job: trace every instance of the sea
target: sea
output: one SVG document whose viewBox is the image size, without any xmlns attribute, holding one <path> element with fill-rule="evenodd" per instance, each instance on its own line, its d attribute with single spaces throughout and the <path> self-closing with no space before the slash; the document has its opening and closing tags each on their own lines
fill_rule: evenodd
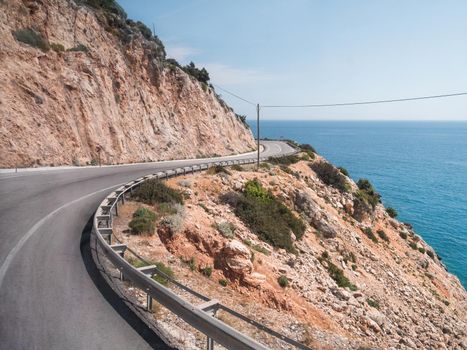
<svg viewBox="0 0 467 350">
<path fill-rule="evenodd" d="M 381 195 L 384 205 L 393 207 L 397 210 L 399 220 L 412 224 L 415 230 L 426 242 L 432 246 L 445 264 L 450 272 L 458 276 L 463 286 L 467 288 L 467 122 L 361 121 L 309 121 L 287 120 L 263 120 L 260 125 L 261 138 L 284 139 L 291 139 L 301 143 L 309 143 L 323 156 L 335 165 L 345 167 L 356 182 L 360 177 L 369 179 Z M 256 121 L 248 121 L 255 136 L 256 134 Z"/>
</svg>

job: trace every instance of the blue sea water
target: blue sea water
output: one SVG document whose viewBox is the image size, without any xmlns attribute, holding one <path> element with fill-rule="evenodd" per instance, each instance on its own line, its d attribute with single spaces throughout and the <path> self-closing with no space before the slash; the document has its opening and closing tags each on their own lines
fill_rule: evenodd
<svg viewBox="0 0 467 350">
<path fill-rule="evenodd" d="M 261 138 L 286 138 L 313 145 L 319 153 L 336 165 L 345 167 L 353 179 L 368 178 L 381 194 L 385 205 L 395 207 L 399 214 L 398 219 L 412 224 L 416 232 L 424 238 L 442 258 L 450 272 L 458 276 L 464 286 L 467 287 L 467 122 L 394 122 L 332 121 L 291 121 L 262 121 L 260 126 Z M 251 120 L 252 130 L 256 136 L 256 124 Z"/>
</svg>

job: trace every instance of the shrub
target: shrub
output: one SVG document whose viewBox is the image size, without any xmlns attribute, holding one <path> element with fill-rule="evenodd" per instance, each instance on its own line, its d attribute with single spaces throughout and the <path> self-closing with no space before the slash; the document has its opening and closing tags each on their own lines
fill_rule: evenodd
<svg viewBox="0 0 467 350">
<path fill-rule="evenodd" d="M 288 279 L 285 275 L 281 275 L 278 279 L 278 281 L 279 285 L 283 288 L 287 287 L 289 283 Z"/>
<path fill-rule="evenodd" d="M 127 15 L 121 6 L 114 0 L 80 0 L 83 2 L 92 7 L 106 11 L 106 12 L 115 14 L 120 17 L 126 19 Z"/>
<path fill-rule="evenodd" d="M 212 273 L 212 267 L 210 266 L 206 266 L 208 267 L 205 267 L 200 270 L 202 274 L 206 276 L 206 277 L 210 277 Z"/>
<path fill-rule="evenodd" d="M 378 239 L 377 238 L 372 231 L 371 228 L 368 227 L 363 230 L 363 231 L 366 236 L 375 243 L 378 243 Z"/>
<path fill-rule="evenodd" d="M 336 188 L 342 192 L 349 192 L 351 188 L 350 185 L 343 174 L 336 168 L 332 164 L 322 161 L 320 162 L 315 162 L 310 165 L 311 168 L 324 183 L 328 185 Z"/>
<path fill-rule="evenodd" d="M 418 248 L 417 244 L 414 242 L 410 242 L 409 245 L 412 249 L 417 250 Z"/>
<path fill-rule="evenodd" d="M 430 258 L 434 259 L 434 255 L 433 251 L 429 250 L 427 250 L 426 253 Z"/>
<path fill-rule="evenodd" d="M 403 232 L 400 232 L 399 234 L 402 239 L 406 240 L 408 236 L 407 237 L 407 233 Z"/>
<path fill-rule="evenodd" d="M 327 261 L 328 265 L 328 272 L 331 278 L 335 281 L 338 286 L 343 288 L 348 287 L 350 290 L 354 291 L 357 289 L 355 285 L 351 283 L 347 277 L 344 274 L 343 270 L 336 266 L 336 265 L 329 261 Z"/>
<path fill-rule="evenodd" d="M 165 203 L 169 203 L 173 204 L 178 203 L 183 204 L 183 196 L 181 192 L 175 189 L 170 188 L 161 181 L 157 179 L 151 179 L 144 182 L 133 192 L 133 198 L 134 198 L 147 204 Z"/>
<path fill-rule="evenodd" d="M 225 279 L 219 279 L 219 284 L 224 287 L 226 287 L 228 285 L 228 281 Z"/>
<path fill-rule="evenodd" d="M 379 202 L 380 204 L 381 196 L 375 190 L 369 180 L 365 179 L 359 179 L 357 183 L 357 185 L 359 189 L 356 194 L 357 197 L 362 200 L 367 204 L 372 205 L 370 206 L 374 209 Z"/>
<path fill-rule="evenodd" d="M 390 241 L 389 238 L 386 233 L 382 230 L 378 230 L 377 232 L 380 238 L 385 241 L 388 242 Z"/>
<path fill-rule="evenodd" d="M 350 290 L 355 291 L 357 290 L 357 287 L 349 281 L 349 280 L 344 274 L 343 270 L 338 267 L 330 261 L 330 257 L 328 252 L 324 251 L 318 259 L 321 262 L 325 261 L 326 263 L 327 269 L 330 276 L 336 283 L 338 286 L 343 288 L 348 287 Z M 356 266 L 355 264 L 355 268 L 356 270 Z"/>
<path fill-rule="evenodd" d="M 187 263 L 191 271 L 195 271 L 196 269 L 196 261 L 194 257 L 192 257 L 185 263 Z"/>
<path fill-rule="evenodd" d="M 165 275 L 159 274 L 157 274 L 152 277 L 153 279 L 161 284 L 166 286 L 169 281 L 168 277 L 172 279 L 174 277 L 174 273 L 172 269 L 161 262 L 157 262 L 155 263 L 156 267 Z"/>
<path fill-rule="evenodd" d="M 389 207 L 385 209 L 387 210 L 386 211 L 388 215 L 392 218 L 396 218 L 398 214 L 396 210 L 397 209 L 391 208 L 393 207 Z"/>
<path fill-rule="evenodd" d="M 193 62 L 190 62 L 189 64 L 181 68 L 186 72 L 186 73 L 192 76 L 199 81 L 203 83 L 208 84 L 208 83 L 210 79 L 209 74 L 205 68 L 199 69 L 197 68 Z"/>
<path fill-rule="evenodd" d="M 50 46 L 50 48 L 56 52 L 64 52 L 65 50 L 64 46 L 61 44 L 55 43 L 51 43 Z"/>
<path fill-rule="evenodd" d="M 77 46 L 67 49 L 67 51 L 72 52 L 87 52 L 89 51 L 88 47 L 80 43 Z"/>
<path fill-rule="evenodd" d="M 231 169 L 235 171 L 242 171 L 244 170 L 242 166 L 238 164 L 235 164 L 231 166 Z"/>
<path fill-rule="evenodd" d="M 300 159 L 298 156 L 294 155 L 285 155 L 287 156 L 274 157 L 270 157 L 268 158 L 268 162 L 275 165 L 283 165 L 287 166 L 298 162 Z"/>
<path fill-rule="evenodd" d="M 357 269 L 357 265 L 356 264 L 352 264 L 351 267 L 353 271 L 356 271 Z"/>
<path fill-rule="evenodd" d="M 242 194 L 229 194 L 229 197 L 221 196 L 221 200 L 228 203 L 234 207 L 235 214 L 258 235 L 259 238 L 273 245 L 290 251 L 294 251 L 293 244 L 290 232 L 291 230 L 299 240 L 303 236 L 306 227 L 303 221 L 297 217 L 281 202 L 270 192 L 263 188 L 257 180 L 251 180 L 246 183 Z"/>
<path fill-rule="evenodd" d="M 177 209 L 175 208 L 174 204 L 170 203 L 160 203 L 155 205 L 156 208 L 158 213 L 162 216 L 166 216 L 173 215 L 177 213 Z"/>
<path fill-rule="evenodd" d="M 130 221 L 129 226 L 131 228 L 131 232 L 135 234 L 140 234 L 144 233 L 153 234 L 154 232 L 154 225 L 156 218 L 156 214 L 150 210 L 146 208 L 141 207 L 136 210 L 133 214 L 133 219 Z"/>
<path fill-rule="evenodd" d="M 346 168 L 342 167 L 338 167 L 339 170 L 343 175 L 348 176 L 349 176 L 349 174 Z"/>
<path fill-rule="evenodd" d="M 418 249 L 420 253 L 425 254 L 426 250 L 422 247 L 418 247 Z"/>
<path fill-rule="evenodd" d="M 211 167 L 207 170 L 207 174 L 212 175 L 222 173 L 229 175 L 231 174 L 226 168 L 220 165 L 216 165 Z"/>
<path fill-rule="evenodd" d="M 380 307 L 379 302 L 373 299 L 369 298 L 367 298 L 367 302 L 369 306 L 374 308 L 379 309 Z"/>
<path fill-rule="evenodd" d="M 306 152 L 317 153 L 313 146 L 312 146 L 308 144 L 300 144 L 299 148 L 303 151 Z"/>
<path fill-rule="evenodd" d="M 272 253 L 267 249 L 265 248 L 260 245 L 256 245 L 258 244 L 252 246 L 252 248 L 258 252 L 259 252 L 267 256 L 268 256 Z"/>
<path fill-rule="evenodd" d="M 25 28 L 23 29 L 19 29 L 11 33 L 17 41 L 21 42 L 33 47 L 38 48 L 44 52 L 49 51 L 50 47 L 48 42 L 42 35 L 31 28 Z"/>
<path fill-rule="evenodd" d="M 247 239 L 244 239 L 242 242 L 246 245 L 250 247 L 252 246 L 252 244 L 251 240 Z"/>
<path fill-rule="evenodd" d="M 231 238 L 234 237 L 235 226 L 232 223 L 225 221 L 224 222 L 216 223 L 215 226 L 218 231 L 225 237 L 227 238 Z"/>
<path fill-rule="evenodd" d="M 306 153 L 307 156 L 311 159 L 315 159 L 315 154 L 317 153 L 316 151 L 311 145 L 307 144 L 301 144 L 299 147 L 301 151 Z"/>
</svg>

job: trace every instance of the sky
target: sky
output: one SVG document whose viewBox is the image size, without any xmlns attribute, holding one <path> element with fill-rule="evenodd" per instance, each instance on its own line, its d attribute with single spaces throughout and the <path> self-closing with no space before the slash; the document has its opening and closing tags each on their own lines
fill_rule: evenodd
<svg viewBox="0 0 467 350">
<path fill-rule="evenodd" d="M 146 0 L 118 0 L 131 19 L 144 21 L 151 29 L 154 23 L 156 33 L 165 45 L 168 55 L 183 64 L 193 61 L 197 66 L 206 67 L 210 74 L 211 82 L 259 105 L 323 104 L 411 97 L 467 92 L 467 0 L 424 1 L 414 0 L 329 0 Z M 361 106 L 283 109 L 261 108 L 262 119 L 359 120 L 467 120 L 467 95 L 442 99 Z M 218 90 L 222 97 L 240 114 L 255 118 L 255 107 Z"/>
</svg>

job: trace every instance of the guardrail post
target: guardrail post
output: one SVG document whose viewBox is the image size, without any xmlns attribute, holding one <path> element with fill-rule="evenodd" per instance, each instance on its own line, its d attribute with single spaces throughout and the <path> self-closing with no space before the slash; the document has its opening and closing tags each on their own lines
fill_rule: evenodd
<svg viewBox="0 0 467 350">
<path fill-rule="evenodd" d="M 116 200 L 115 205 L 115 216 L 118 216 L 118 200 Z"/>
<path fill-rule="evenodd" d="M 214 340 L 208 336 L 207 339 L 207 350 L 214 350 Z"/>
<path fill-rule="evenodd" d="M 146 303 L 146 309 L 147 311 L 151 311 L 152 310 L 153 300 L 151 296 L 150 296 L 148 292 L 147 294 Z"/>
</svg>

